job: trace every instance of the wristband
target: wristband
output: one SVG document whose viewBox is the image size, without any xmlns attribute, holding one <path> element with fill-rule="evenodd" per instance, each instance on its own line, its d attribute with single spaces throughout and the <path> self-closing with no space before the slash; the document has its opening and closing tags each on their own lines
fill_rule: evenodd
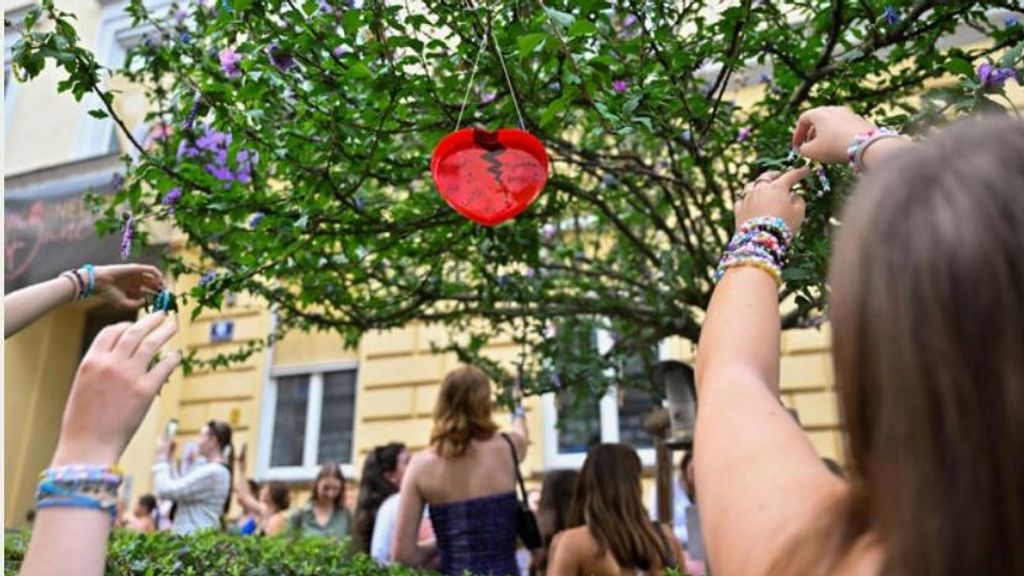
<svg viewBox="0 0 1024 576">
<path fill-rule="evenodd" d="M 96 285 L 95 282 L 95 266 L 87 262 L 83 267 L 85 268 L 87 275 L 86 287 L 82 295 L 82 299 L 88 298 L 94 294 Z"/>
<path fill-rule="evenodd" d="M 847 156 L 851 167 L 855 173 L 859 173 L 863 172 L 863 155 L 867 148 L 879 140 L 890 138 L 898 138 L 902 136 L 897 131 L 886 128 L 876 128 L 858 134 L 853 137 L 847 149 Z"/>
</svg>

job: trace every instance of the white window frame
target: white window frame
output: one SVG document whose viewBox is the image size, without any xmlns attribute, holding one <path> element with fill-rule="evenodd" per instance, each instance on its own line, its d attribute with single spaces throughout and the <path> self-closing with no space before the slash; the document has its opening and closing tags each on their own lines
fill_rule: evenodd
<svg viewBox="0 0 1024 576">
<path fill-rule="evenodd" d="M 353 443 L 350 453 L 355 456 L 357 443 L 355 437 L 361 375 L 357 361 L 352 360 L 270 368 L 264 385 L 256 464 L 256 478 L 261 481 L 309 482 L 314 480 L 321 466 L 317 464 L 322 411 L 323 389 L 323 378 L 326 373 L 342 371 L 355 371 L 355 396 L 353 408 Z M 277 382 L 280 377 L 309 375 L 309 396 L 307 402 L 306 423 L 303 451 L 303 462 L 301 466 L 271 467 L 270 461 L 274 435 L 277 401 Z M 341 468 L 345 478 L 355 477 L 354 462 L 343 462 Z"/>
<path fill-rule="evenodd" d="M 564 469 L 581 469 L 587 453 L 563 453 L 559 451 L 557 394 L 552 392 L 542 395 L 542 424 L 544 443 L 544 466 L 545 470 Z M 599 401 L 601 443 L 614 443 L 620 441 L 618 395 L 618 386 L 611 386 L 606 393 Z M 614 343 L 611 333 L 604 329 L 598 329 L 595 333 L 598 353 L 603 354 L 609 351 Z M 642 463 L 645 467 L 655 466 L 656 461 L 655 450 L 651 448 L 637 449 Z M 667 341 L 661 341 L 658 346 L 658 361 L 668 358 L 668 350 Z M 610 370 L 606 375 L 611 376 Z"/>
<path fill-rule="evenodd" d="M 102 5 L 97 46 L 95 52 L 99 64 L 111 69 L 120 68 L 125 63 L 128 50 L 143 39 L 145 35 L 155 30 L 152 26 L 133 27 L 131 18 L 124 9 L 130 5 L 130 0 L 100 0 Z M 99 119 L 89 116 L 89 111 L 95 109 L 104 109 L 103 103 L 98 96 L 90 92 L 82 98 L 73 143 L 72 158 L 76 160 L 109 154 L 111 139 L 115 133 L 114 120 L 108 117 Z M 173 0 L 148 0 L 143 2 L 148 10 L 153 11 L 170 8 Z"/>
</svg>

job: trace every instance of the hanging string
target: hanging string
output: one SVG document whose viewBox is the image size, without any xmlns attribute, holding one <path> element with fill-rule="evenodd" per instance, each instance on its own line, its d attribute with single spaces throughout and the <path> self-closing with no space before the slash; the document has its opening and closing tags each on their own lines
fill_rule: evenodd
<svg viewBox="0 0 1024 576">
<path fill-rule="evenodd" d="M 487 38 L 487 34 L 484 34 L 472 67 L 471 74 L 461 106 L 457 121 L 456 130 L 457 132 L 461 127 L 461 123 L 468 101 L 469 96 L 473 86 L 473 83 L 480 59 L 486 47 Z"/>
<path fill-rule="evenodd" d="M 520 128 L 525 131 L 526 129 L 525 123 L 520 110 L 515 90 L 514 88 L 499 45 L 490 22 L 490 12 L 488 15 L 488 27 L 490 35 L 507 83 L 512 100 L 519 122 Z"/>
<path fill-rule="evenodd" d="M 482 35 L 480 44 L 475 58 L 458 117 L 456 127 L 456 131 L 461 128 L 461 124 L 479 65 L 480 60 L 489 40 L 493 42 L 512 100 L 521 129 L 525 130 L 526 128 L 513 84 L 499 44 L 493 30 L 491 7 L 487 7 L 487 29 Z"/>
</svg>

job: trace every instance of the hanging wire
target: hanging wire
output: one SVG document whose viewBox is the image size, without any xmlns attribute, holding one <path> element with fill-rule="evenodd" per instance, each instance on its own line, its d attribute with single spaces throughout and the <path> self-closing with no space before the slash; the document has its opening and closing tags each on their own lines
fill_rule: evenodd
<svg viewBox="0 0 1024 576">
<path fill-rule="evenodd" d="M 502 52 L 495 35 L 490 20 L 490 12 L 488 15 L 488 27 L 490 35 L 507 83 L 519 122 L 520 128 L 525 131 L 526 127 L 518 102 L 515 90 L 512 83 L 509 73 L 504 60 Z"/>
<path fill-rule="evenodd" d="M 488 35 L 484 34 L 472 67 L 471 74 L 461 106 L 457 121 L 456 130 L 457 131 L 461 128 L 461 124 L 468 101 L 469 96 L 473 86 L 473 82 L 477 71 L 480 59 L 486 47 Z"/>
</svg>

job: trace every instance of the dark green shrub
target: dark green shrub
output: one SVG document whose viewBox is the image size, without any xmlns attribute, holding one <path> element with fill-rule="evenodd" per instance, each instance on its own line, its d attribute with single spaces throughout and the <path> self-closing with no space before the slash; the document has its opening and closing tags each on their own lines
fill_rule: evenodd
<svg viewBox="0 0 1024 576">
<path fill-rule="evenodd" d="M 333 575 L 344 576 L 415 576 L 427 573 L 398 567 L 382 568 L 364 554 L 348 556 L 345 544 L 323 539 L 256 538 L 210 532 L 191 536 L 180 536 L 164 533 L 144 535 L 118 531 L 109 540 L 106 574 L 113 576 L 207 575 L 250 576 Z M 17 575 L 28 546 L 29 532 L 6 535 L 4 548 L 5 576 Z"/>
</svg>

